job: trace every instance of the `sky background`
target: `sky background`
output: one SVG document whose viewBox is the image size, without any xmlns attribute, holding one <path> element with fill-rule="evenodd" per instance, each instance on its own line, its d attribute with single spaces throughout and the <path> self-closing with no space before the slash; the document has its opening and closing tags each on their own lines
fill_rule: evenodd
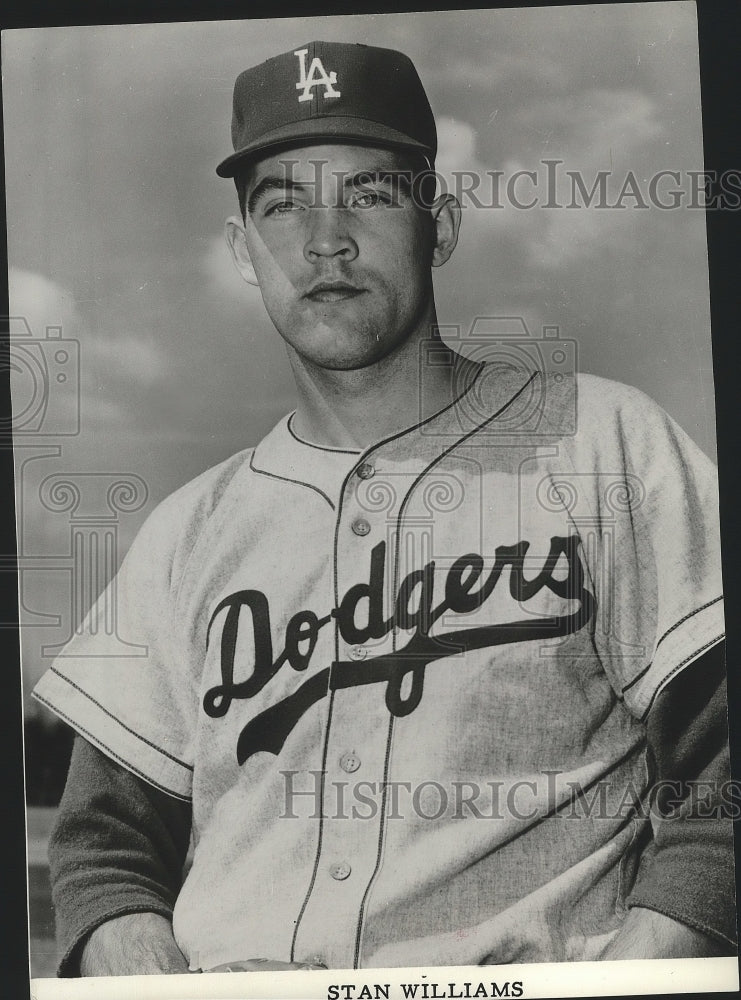
<svg viewBox="0 0 741 1000">
<path fill-rule="evenodd" d="M 456 170 L 543 170 L 543 159 L 562 159 L 562 170 L 582 170 L 590 187 L 598 170 L 612 170 L 615 196 L 629 170 L 644 186 L 657 171 L 703 169 L 695 11 L 689 2 L 603 6 L 20 30 L 3 33 L 4 104 L 11 315 L 26 317 L 35 342 L 25 356 L 46 358 L 55 391 L 42 424 L 26 421 L 18 450 L 23 604 L 37 614 L 59 615 L 59 624 L 29 625 L 22 640 L 26 691 L 50 661 L 40 650 L 67 637 L 70 617 L 70 514 L 50 512 L 39 500 L 39 486 L 50 473 L 118 472 L 135 474 L 145 482 L 148 496 L 137 510 L 118 516 L 118 558 L 154 504 L 206 468 L 259 440 L 294 403 L 293 386 L 281 340 L 264 313 L 259 294 L 238 278 L 223 240 L 223 221 L 237 209 L 233 184 L 215 176 L 215 164 L 229 153 L 232 82 L 242 69 L 315 38 L 361 42 L 402 49 L 415 61 L 439 124 L 441 174 Z M 634 385 L 652 395 L 710 455 L 714 455 L 714 421 L 704 216 L 700 210 L 637 209 L 629 199 L 624 209 L 464 209 L 460 243 L 452 260 L 435 274 L 439 321 L 468 330 L 476 316 L 522 316 L 535 337 L 546 324 L 577 343 L 577 368 Z M 61 326 L 64 338 L 79 341 L 79 381 L 71 369 L 75 349 L 67 350 L 66 383 L 55 383 L 57 345 L 42 344 L 47 326 Z M 22 364 L 13 376 L 15 411 L 34 414 L 33 386 Z M 59 435 L 71 427 L 79 400 L 80 433 Z"/>
</svg>

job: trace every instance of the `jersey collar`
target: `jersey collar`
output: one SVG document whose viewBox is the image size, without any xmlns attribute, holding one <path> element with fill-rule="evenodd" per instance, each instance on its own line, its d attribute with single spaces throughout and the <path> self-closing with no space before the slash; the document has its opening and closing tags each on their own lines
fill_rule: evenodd
<svg viewBox="0 0 741 1000">
<path fill-rule="evenodd" d="M 539 376 L 538 372 L 509 366 L 488 364 L 481 366 L 471 384 L 452 403 L 429 418 L 384 439 L 362 450 L 327 448 L 301 439 L 293 429 L 293 413 L 283 418 L 255 449 L 251 463 L 254 470 L 321 492 L 336 505 L 346 476 L 363 462 L 374 461 L 384 463 L 403 464 L 407 472 L 422 472 L 437 457 L 463 443 L 479 431 L 491 430 L 494 435 L 493 444 L 497 442 L 497 429 L 502 436 L 509 431 L 506 414 L 532 389 Z"/>
</svg>

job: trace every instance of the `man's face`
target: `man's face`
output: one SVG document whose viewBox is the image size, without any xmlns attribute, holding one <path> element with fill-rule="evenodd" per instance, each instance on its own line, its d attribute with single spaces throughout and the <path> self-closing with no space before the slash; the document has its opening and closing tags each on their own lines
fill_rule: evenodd
<svg viewBox="0 0 741 1000">
<path fill-rule="evenodd" d="M 230 241 L 239 267 L 245 275 L 246 249 L 268 313 L 284 340 L 303 358 L 319 367 L 337 370 L 359 369 L 371 365 L 404 344 L 428 322 L 432 302 L 431 267 L 436 239 L 433 213 L 415 204 L 411 187 L 402 175 L 409 177 L 409 162 L 395 151 L 351 145 L 328 144 L 294 149 L 261 159 L 251 169 L 246 192 L 247 209 L 244 231 L 231 219 Z"/>
</svg>

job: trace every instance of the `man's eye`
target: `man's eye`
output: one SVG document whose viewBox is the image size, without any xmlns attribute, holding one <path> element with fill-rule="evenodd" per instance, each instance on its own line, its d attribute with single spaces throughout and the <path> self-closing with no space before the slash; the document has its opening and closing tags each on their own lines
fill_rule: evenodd
<svg viewBox="0 0 741 1000">
<path fill-rule="evenodd" d="M 387 200 L 378 192 L 374 191 L 364 191 L 359 193 L 354 196 L 351 202 L 352 207 L 363 208 L 372 208 L 381 205 L 386 204 Z"/>
<path fill-rule="evenodd" d="M 264 213 L 266 215 L 282 215 L 291 213 L 300 210 L 300 205 L 293 201 L 287 200 L 273 203 L 267 206 Z"/>
</svg>

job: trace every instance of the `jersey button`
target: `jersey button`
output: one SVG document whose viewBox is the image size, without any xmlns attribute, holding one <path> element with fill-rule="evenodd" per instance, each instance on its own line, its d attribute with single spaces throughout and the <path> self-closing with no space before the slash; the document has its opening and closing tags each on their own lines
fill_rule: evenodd
<svg viewBox="0 0 741 1000">
<path fill-rule="evenodd" d="M 340 765 L 343 770 L 348 773 L 353 773 L 358 770 L 361 764 L 360 758 L 354 752 L 350 751 L 343 754 L 340 759 Z"/>
<path fill-rule="evenodd" d="M 357 518 L 352 524 L 352 531 L 359 536 L 365 536 L 369 534 L 371 527 L 368 521 L 363 518 Z"/>
<path fill-rule="evenodd" d="M 375 474 L 375 468 L 370 462 L 362 462 L 357 469 L 357 474 L 360 479 L 365 480 L 372 478 Z"/>
<path fill-rule="evenodd" d="M 351 873 L 351 867 L 349 863 L 345 861 L 334 863 L 330 868 L 330 874 L 332 878 L 338 881 L 342 881 L 348 878 Z"/>
<path fill-rule="evenodd" d="M 367 650 L 364 646 L 356 645 L 350 648 L 349 652 L 351 659 L 356 660 L 362 660 L 366 658 L 367 654 Z"/>
</svg>

